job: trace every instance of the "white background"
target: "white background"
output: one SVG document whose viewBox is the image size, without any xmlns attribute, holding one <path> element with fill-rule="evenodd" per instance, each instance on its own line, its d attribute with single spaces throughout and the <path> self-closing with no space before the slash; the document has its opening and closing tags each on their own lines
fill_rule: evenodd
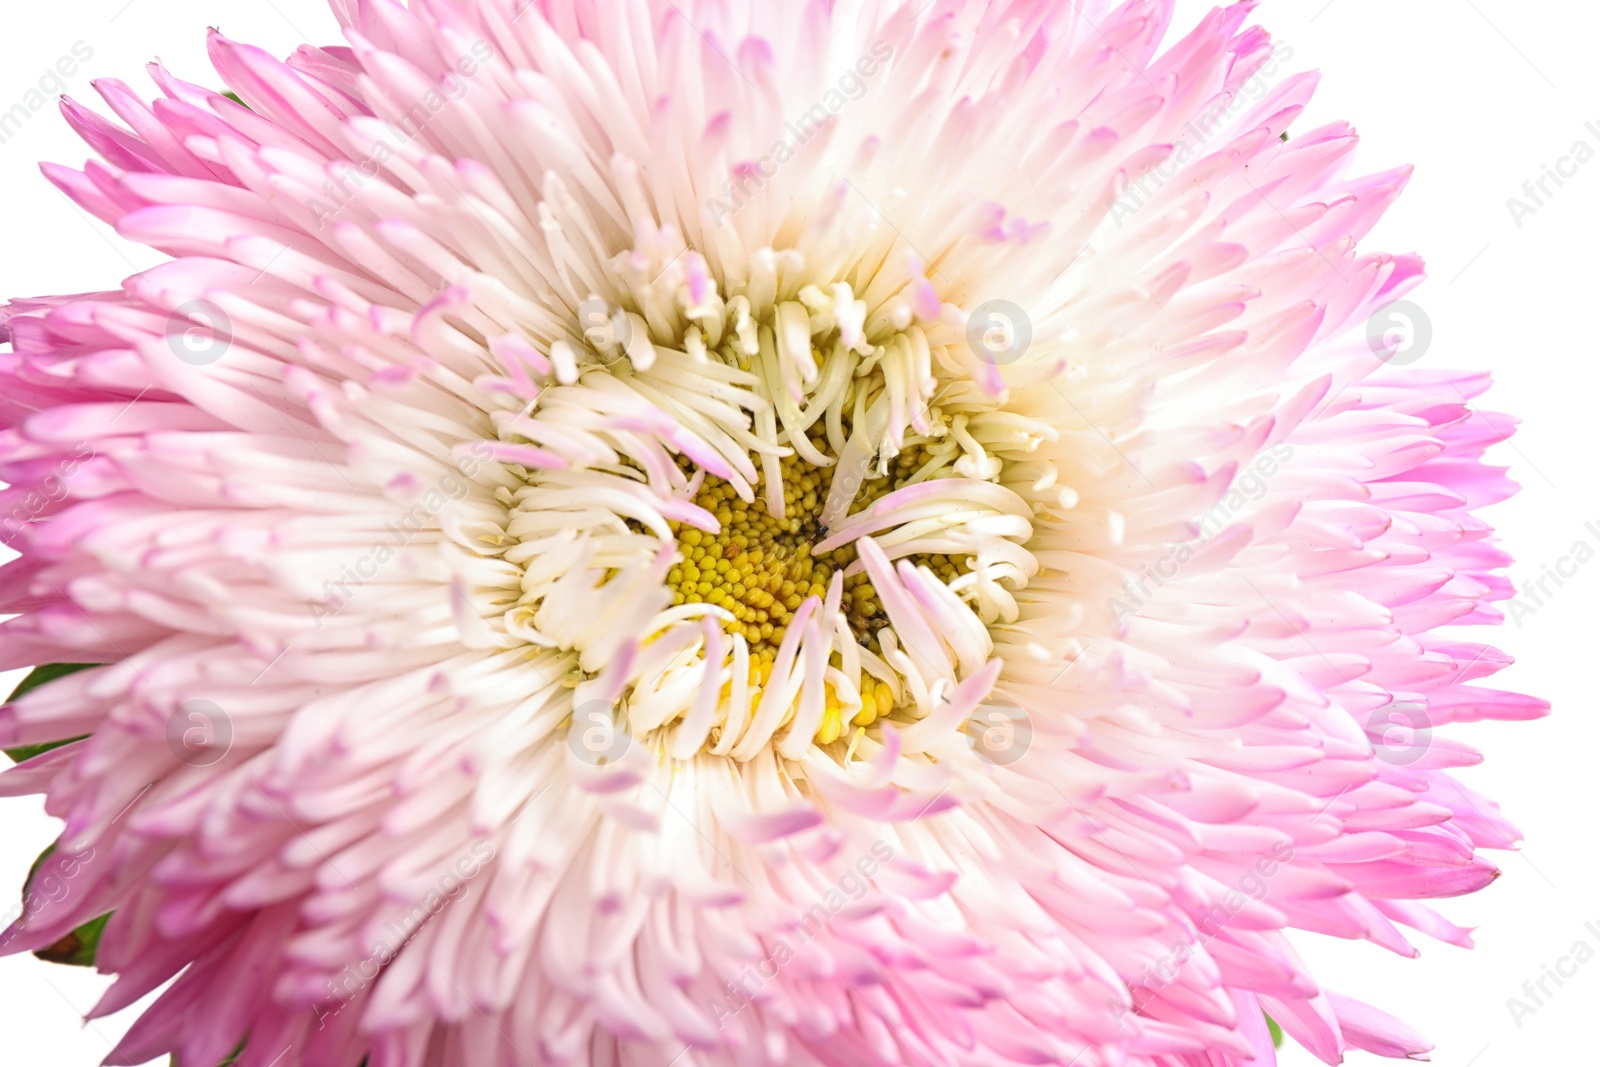
<svg viewBox="0 0 1600 1067">
<path fill-rule="evenodd" d="M 1295 51 L 1289 67 L 1323 69 L 1323 87 L 1301 127 L 1347 118 L 1365 135 L 1358 167 L 1371 172 L 1413 161 L 1418 169 L 1408 192 L 1374 235 L 1371 247 L 1423 253 L 1433 276 L 1412 298 L 1432 319 L 1434 342 L 1418 366 L 1492 369 L 1499 380 L 1484 409 L 1518 413 L 1526 425 L 1498 454 L 1526 491 L 1489 514 L 1516 557 L 1519 586 L 1571 552 L 1579 539 L 1600 547 L 1600 493 L 1594 473 L 1600 426 L 1594 321 L 1597 310 L 1594 236 L 1600 216 L 1600 158 L 1592 161 L 1518 228 L 1505 202 L 1583 139 L 1600 151 L 1600 69 L 1592 62 L 1600 11 L 1568 0 L 1267 0 L 1256 17 Z M 1600 659 L 1592 605 L 1600 595 L 1600 561 L 1595 561 L 1519 627 L 1507 626 L 1497 638 L 1519 661 L 1499 682 L 1552 700 L 1556 715 L 1539 723 L 1456 726 L 1451 733 L 1487 751 L 1488 762 L 1463 774 L 1468 784 L 1500 800 L 1529 842 L 1521 853 L 1499 856 L 1505 876 L 1478 896 L 1442 905 L 1451 919 L 1478 928 L 1476 952 L 1418 939 L 1421 959 L 1404 960 L 1368 944 L 1299 939 L 1326 985 L 1403 1015 L 1438 1044 L 1433 1061 L 1452 1067 L 1599 1063 L 1593 1024 L 1600 987 L 1600 958 L 1586 965 L 1534 1014 L 1514 1023 L 1506 1002 L 1583 939 L 1600 952 L 1600 893 L 1600 858 L 1591 816 L 1600 732 L 1589 671 Z M 0 111 L 12 105 L 79 40 L 95 53 L 67 91 L 94 107 L 89 77 L 118 76 L 148 96 L 143 65 L 158 55 L 180 78 L 217 85 L 203 54 L 207 25 L 284 55 L 304 42 L 336 43 L 333 20 L 320 0 L 7 0 L 0 22 L 8 60 L 0 69 Z M 152 252 L 117 242 L 38 176 L 38 159 L 80 165 L 88 155 L 51 104 L 0 146 L 0 297 L 104 289 L 157 260 Z M 134 1013 L 82 1027 L 80 1018 L 110 979 L 24 957 L 0 959 L 0 1063 L 84 1067 L 104 1057 Z M 35 799 L 5 801 L 0 826 L 0 899 L 6 898 L 55 831 Z M 1177 25 L 1186 28 L 1210 5 L 1181 1 Z M 1292 1067 L 1316 1062 L 1294 1049 L 1281 1058 Z M 1357 1052 L 1350 1062 L 1380 1062 Z"/>
</svg>

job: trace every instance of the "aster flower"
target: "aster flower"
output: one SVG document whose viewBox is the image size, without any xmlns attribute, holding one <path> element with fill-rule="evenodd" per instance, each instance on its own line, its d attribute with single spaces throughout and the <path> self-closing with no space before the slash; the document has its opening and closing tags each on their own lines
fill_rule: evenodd
<svg viewBox="0 0 1600 1067">
<path fill-rule="evenodd" d="M 1480 757 L 1435 726 L 1541 715 L 1541 702 L 1473 684 L 1508 661 L 1453 628 L 1498 621 L 1508 559 L 1475 511 L 1514 489 L 1482 456 L 1511 425 L 1472 406 L 1483 377 L 1401 366 L 1363 327 L 1422 280 L 1420 260 L 1357 249 L 1410 172 L 1345 177 L 1357 140 L 1343 123 L 1288 134 L 1315 87 L 1235 3 L 1169 42 L 1170 1 L 747 4 L 741 0 L 333 0 L 347 43 L 277 58 L 212 32 L 210 54 L 230 97 L 154 67 L 155 102 L 110 79 L 95 86 L 120 124 L 67 99 L 63 113 L 100 158 L 44 174 L 81 208 L 172 259 L 109 292 L 14 302 L 0 314 L 0 462 L 8 543 L 0 667 L 73 664 L 0 711 L 0 744 L 36 747 L 0 778 L 7 794 L 42 793 L 65 827 L 4 947 L 48 951 L 104 915 L 94 963 L 117 978 L 92 1015 L 124 1008 L 176 976 L 107 1062 L 324 1066 L 1045 1064 L 1239 1067 L 1275 1063 L 1266 1017 L 1330 1064 L 1350 1048 L 1414 1057 L 1428 1044 L 1392 1016 L 1320 986 L 1284 935 L 1307 930 L 1416 954 L 1402 926 L 1462 946 L 1469 935 L 1419 902 L 1482 888 L 1516 831 L 1448 772 Z"/>
</svg>

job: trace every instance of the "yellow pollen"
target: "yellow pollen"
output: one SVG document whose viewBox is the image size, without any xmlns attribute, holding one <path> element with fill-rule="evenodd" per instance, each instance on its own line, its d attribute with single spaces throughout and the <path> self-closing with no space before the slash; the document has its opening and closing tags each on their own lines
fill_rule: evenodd
<svg viewBox="0 0 1600 1067">
<path fill-rule="evenodd" d="M 675 605 L 705 603 L 724 609 L 733 617 L 722 624 L 727 632 L 744 636 L 751 653 L 749 684 L 760 688 L 770 677 L 773 663 L 794 615 L 808 597 L 825 598 L 835 572 L 846 568 L 857 558 L 854 545 L 817 556 L 812 547 L 826 535 L 819 522 L 832 477 L 832 468 L 820 469 L 793 453 L 779 460 L 785 515 L 781 520 L 767 512 L 764 487 L 757 484 L 754 502 L 743 501 L 730 483 L 707 476 L 693 502 L 716 518 L 721 527 L 715 534 L 672 523 L 681 554 L 666 576 Z M 861 675 L 861 707 L 848 713 L 831 683 L 826 687 L 825 709 L 815 740 L 828 745 L 889 715 L 895 703 L 889 684 Z M 846 575 L 840 608 L 861 646 L 879 652 L 877 633 L 889 620 L 866 573 Z M 907 483 L 929 457 L 916 445 L 895 458 L 887 477 L 870 482 L 851 507 L 856 512 Z M 937 555 L 915 557 L 947 584 L 968 568 L 966 558 Z M 819 431 L 811 440 L 819 451 L 828 452 L 827 438 Z M 686 473 L 693 470 L 687 460 L 682 461 Z M 841 665 L 836 652 L 831 665 Z"/>
</svg>

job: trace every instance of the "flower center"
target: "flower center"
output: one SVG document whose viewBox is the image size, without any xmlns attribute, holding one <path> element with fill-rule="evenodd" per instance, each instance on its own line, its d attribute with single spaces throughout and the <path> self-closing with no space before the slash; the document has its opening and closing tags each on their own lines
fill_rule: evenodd
<svg viewBox="0 0 1600 1067">
<path fill-rule="evenodd" d="M 770 749 L 799 760 L 810 744 L 834 745 L 841 761 L 872 741 L 884 718 L 911 724 L 936 713 L 947 693 L 990 660 L 995 644 L 988 627 L 1017 618 L 1016 594 L 1038 568 L 1025 546 L 1032 533 L 1032 504 L 1011 487 L 1036 484 L 1027 456 L 1052 433 L 976 381 L 984 367 L 936 305 L 922 319 L 907 305 L 891 303 L 873 315 L 848 284 L 781 286 L 773 265 L 799 273 L 804 261 L 788 252 L 780 262 L 755 258 L 742 292 L 725 293 L 691 260 L 682 283 L 633 292 L 630 306 L 605 303 L 578 316 L 593 329 L 548 343 L 549 353 L 501 342 L 507 379 L 487 384 L 508 396 L 491 450 L 518 481 L 497 491 L 509 510 L 506 526 L 485 533 L 507 568 L 484 579 L 507 642 L 576 651 L 575 701 L 603 705 L 618 726 L 684 760 L 699 752 L 747 761 Z"/>
<path fill-rule="evenodd" d="M 853 545 L 817 553 L 816 546 L 829 533 L 822 521 L 831 471 L 789 454 L 780 460 L 784 518 L 773 516 L 759 493 L 755 502 L 744 502 L 730 483 L 708 477 L 693 501 L 715 517 L 722 528 L 711 534 L 676 523 L 672 526 L 684 559 L 668 573 L 674 605 L 705 603 L 721 608 L 733 617 L 723 625 L 729 634 L 743 634 L 756 658 L 770 662 L 781 644 L 789 622 L 807 596 L 824 597 L 835 570 L 845 571 L 842 610 L 860 645 L 878 651 L 877 629 L 886 624 L 883 607 L 865 571 L 851 567 L 857 557 Z M 888 475 L 854 500 L 848 513 L 855 514 L 908 483 L 931 460 L 923 447 L 915 446 L 894 458 Z M 961 572 L 965 556 L 915 556 L 913 563 L 928 565 L 947 584 Z M 819 452 L 828 447 L 821 431 L 810 439 Z"/>
</svg>

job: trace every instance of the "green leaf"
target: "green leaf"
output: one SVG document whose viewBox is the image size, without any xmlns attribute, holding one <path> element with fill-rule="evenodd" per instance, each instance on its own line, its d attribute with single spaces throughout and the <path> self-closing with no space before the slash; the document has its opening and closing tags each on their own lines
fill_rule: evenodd
<svg viewBox="0 0 1600 1067">
<path fill-rule="evenodd" d="M 81 925 L 55 943 L 35 951 L 34 955 L 42 960 L 70 966 L 94 966 L 99 942 L 109 917 L 107 913 Z M 25 677 L 7 699 L 7 703 L 17 699 L 33 689 L 64 676 L 98 665 L 91 664 L 61 663 L 38 666 Z M 6 749 L 7 756 L 19 763 L 66 744 L 83 739 L 85 735 L 58 741 Z M 57 848 L 53 842 L 39 855 L 31 866 L 21 892 L 25 907 L 35 878 L 41 866 Z"/>
<path fill-rule="evenodd" d="M 52 842 L 40 854 L 31 865 L 23 887 L 23 899 L 25 903 L 34 878 L 40 867 L 56 849 L 56 842 Z"/>
<path fill-rule="evenodd" d="M 1266 1020 L 1275 1050 L 1283 1046 L 1284 1035 L 1282 1029 L 1270 1016 L 1266 1016 Z"/>
<path fill-rule="evenodd" d="M 241 1041 L 240 1045 L 217 1067 L 232 1067 L 245 1049 L 245 1043 Z M 169 1058 L 169 1067 L 180 1067 L 175 1055 Z"/>
<path fill-rule="evenodd" d="M 38 666 L 26 676 L 7 699 L 7 703 L 14 701 L 33 689 L 59 678 L 98 665 L 86 664 L 61 663 Z M 84 738 L 80 736 L 52 742 L 6 749 L 6 756 L 19 763 L 61 746 Z"/>
<path fill-rule="evenodd" d="M 217 1067 L 232 1067 L 244 1050 L 246 1046 L 246 1042 L 241 1042 L 238 1048 L 221 1064 Z M 169 1067 L 179 1067 L 178 1061 L 174 1055 L 169 1058 Z M 367 1067 L 370 1061 L 370 1057 L 364 1057 L 361 1063 L 360 1067 Z"/>
<path fill-rule="evenodd" d="M 35 950 L 34 954 L 37 958 L 54 963 L 71 966 L 92 967 L 95 963 L 98 945 L 110 916 L 109 912 L 81 926 L 57 942 L 45 948 Z"/>
<path fill-rule="evenodd" d="M 107 913 L 79 926 L 70 933 L 51 945 L 35 950 L 34 955 L 45 961 L 65 965 L 90 967 L 95 963 L 98 945 L 111 913 Z M 43 850 L 33 863 L 23 886 L 22 899 L 26 908 L 34 879 L 40 868 L 56 849 L 57 843 L 53 842 Z"/>
<path fill-rule="evenodd" d="M 58 663 L 38 666 L 25 677 L 7 698 L 7 703 L 14 701 L 33 689 L 61 677 L 100 665 L 96 664 Z"/>
<path fill-rule="evenodd" d="M 221 94 L 231 100 L 243 106 L 248 107 L 238 95 L 229 89 Z M 233 1061 L 230 1059 L 229 1064 Z"/>
<path fill-rule="evenodd" d="M 85 739 L 88 735 L 81 736 L 57 741 L 6 749 L 5 753 L 13 762 L 21 763 L 44 753 L 77 741 Z"/>
</svg>

